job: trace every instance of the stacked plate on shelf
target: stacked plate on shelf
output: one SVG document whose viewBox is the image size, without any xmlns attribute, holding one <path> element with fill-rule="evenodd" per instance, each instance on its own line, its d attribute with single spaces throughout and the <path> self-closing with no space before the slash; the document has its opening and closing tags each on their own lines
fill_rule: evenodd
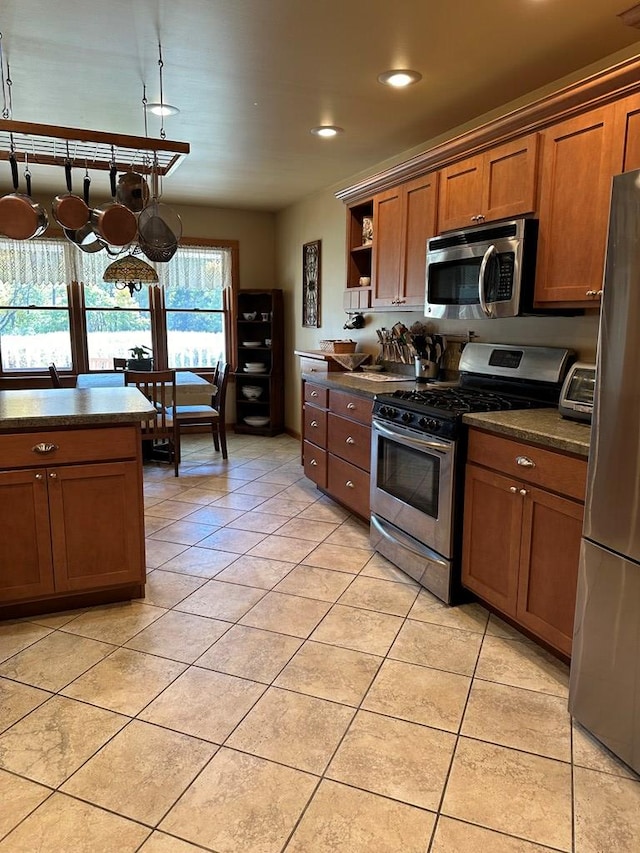
<svg viewBox="0 0 640 853">
<path fill-rule="evenodd" d="M 261 346 L 261 341 L 243 341 L 241 346 L 248 348 L 256 348 Z"/>
<path fill-rule="evenodd" d="M 251 426 L 258 427 L 265 426 L 269 424 L 270 418 L 266 416 L 247 416 L 242 419 L 246 424 Z"/>
<path fill-rule="evenodd" d="M 266 364 L 259 362 L 247 362 L 244 367 L 244 371 L 250 373 L 262 373 L 266 371 Z"/>
</svg>

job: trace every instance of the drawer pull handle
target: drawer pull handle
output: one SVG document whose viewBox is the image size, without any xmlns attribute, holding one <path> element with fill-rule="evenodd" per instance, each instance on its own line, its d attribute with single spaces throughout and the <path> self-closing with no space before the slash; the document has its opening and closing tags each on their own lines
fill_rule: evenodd
<svg viewBox="0 0 640 853">
<path fill-rule="evenodd" d="M 58 445 L 52 443 L 48 443 L 42 442 L 32 447 L 32 451 L 39 454 L 46 454 L 50 453 L 59 449 Z"/>
<path fill-rule="evenodd" d="M 510 488 L 510 492 L 514 494 L 517 493 L 518 490 L 517 487 L 513 486 L 511 487 Z"/>
<path fill-rule="evenodd" d="M 56 479 L 58 475 L 54 472 L 51 472 L 49 475 L 50 478 L 52 479 Z"/>
<path fill-rule="evenodd" d="M 356 408 L 356 404 L 352 403 L 354 402 L 348 402 L 346 408 L 349 410 L 353 410 Z"/>
<path fill-rule="evenodd" d="M 35 479 L 38 480 L 43 480 L 43 475 L 39 473 L 35 475 Z"/>
<path fill-rule="evenodd" d="M 309 464 L 312 466 L 317 467 L 318 464 L 317 460 L 313 459 L 311 459 Z"/>
<path fill-rule="evenodd" d="M 536 467 L 536 463 L 527 456 L 517 456 L 516 461 L 517 465 L 527 468 L 532 468 Z"/>
<path fill-rule="evenodd" d="M 319 396 L 317 390 L 316 392 L 315 390 L 310 392 L 310 397 L 315 398 L 316 398 Z"/>
<path fill-rule="evenodd" d="M 347 480 L 345 484 L 348 488 L 354 489 L 355 487 L 354 483 L 351 480 Z"/>
<path fill-rule="evenodd" d="M 521 488 L 519 491 L 519 494 L 523 496 L 525 496 L 529 493 L 528 492 L 525 488 Z"/>
<path fill-rule="evenodd" d="M 310 422 L 310 426 L 314 428 L 317 428 L 318 426 L 318 422 L 315 420 L 314 420 Z"/>
<path fill-rule="evenodd" d="M 355 444 L 355 440 L 350 436 L 349 436 L 345 439 L 345 443 L 348 445 L 353 445 Z"/>
</svg>

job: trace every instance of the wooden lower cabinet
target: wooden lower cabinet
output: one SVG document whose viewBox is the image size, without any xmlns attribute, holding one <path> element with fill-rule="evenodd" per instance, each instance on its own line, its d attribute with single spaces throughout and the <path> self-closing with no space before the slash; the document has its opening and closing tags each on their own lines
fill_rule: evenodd
<svg viewBox="0 0 640 853">
<path fill-rule="evenodd" d="M 370 464 L 372 399 L 305 381 L 303 392 L 303 441 L 302 446 L 305 475 L 335 499 L 362 518 L 369 519 L 369 468 Z"/>
<path fill-rule="evenodd" d="M 133 458 L 82 464 L 55 464 L 0 472 L 0 604 L 6 604 L 54 600 L 64 607 L 64 597 L 111 589 L 138 586 L 141 592 L 145 577 L 144 538 L 140 445 L 137 428 L 131 425 Z M 62 463 L 75 454 L 90 431 L 69 431 L 56 433 Z M 0 436 L 0 452 L 3 462 L 8 458 L 4 451 L 19 444 L 29 451 L 39 436 L 28 434 Z M 118 455 L 120 440 L 127 430 L 119 426 L 114 432 L 114 455 Z M 101 443 L 99 455 L 103 457 L 109 453 Z M 109 437 L 109 431 L 102 429 L 103 437 Z"/>
<path fill-rule="evenodd" d="M 478 443 L 474 445 L 474 430 L 470 430 L 470 461 L 466 466 L 462 583 L 484 601 L 550 646 L 567 656 L 571 653 L 577 577 L 584 505 L 578 494 L 584 495 L 585 460 L 566 457 L 562 454 L 479 433 Z M 528 481 L 526 472 L 539 479 L 547 467 L 551 487 Z M 517 471 L 517 459 L 524 459 L 534 463 L 532 467 Z M 556 493 L 559 483 L 563 483 L 571 495 Z M 508 471 L 490 470 L 502 462 Z M 553 473 L 549 468 L 555 456 L 556 463 Z"/>
</svg>

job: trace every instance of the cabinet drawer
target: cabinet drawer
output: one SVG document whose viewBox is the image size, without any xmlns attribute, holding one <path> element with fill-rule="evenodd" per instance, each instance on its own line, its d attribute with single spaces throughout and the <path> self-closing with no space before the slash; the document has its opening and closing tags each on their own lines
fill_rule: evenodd
<svg viewBox="0 0 640 853">
<path fill-rule="evenodd" d="M 587 464 L 585 460 L 572 457 L 553 451 L 470 429 L 469 437 L 468 460 L 489 468 L 501 471 L 519 481 L 528 482 L 584 502 L 585 497 Z"/>
<path fill-rule="evenodd" d="M 321 488 L 326 489 L 327 485 L 327 452 L 308 441 L 304 440 L 303 447 L 304 471 L 306 476 Z"/>
<path fill-rule="evenodd" d="M 304 407 L 304 430 L 303 435 L 304 439 L 312 442 L 321 447 L 326 447 L 327 441 L 327 412 L 314 406 L 306 404 Z"/>
<path fill-rule="evenodd" d="M 367 471 L 370 469 L 371 436 L 371 428 L 362 424 L 353 422 L 330 412 L 328 416 L 327 445 L 329 451 L 338 456 Z"/>
<path fill-rule="evenodd" d="M 322 407 L 326 408 L 328 401 L 328 389 L 310 382 L 304 382 L 304 401 Z"/>
<path fill-rule="evenodd" d="M 362 517 L 368 519 L 370 515 L 369 492 L 370 479 L 368 473 L 341 459 L 332 454 L 328 454 L 328 490 L 331 495 Z"/>
<path fill-rule="evenodd" d="M 371 398 L 362 397 L 331 389 L 329 392 L 329 407 L 331 411 L 335 413 L 367 425 L 371 425 L 371 420 L 373 401 Z"/>
<path fill-rule="evenodd" d="M 0 435 L 0 469 L 5 469 L 95 461 L 131 458 L 135 459 L 139 450 L 139 441 L 135 426 L 55 431 L 47 431 L 18 434 Z M 44 448 L 51 444 L 53 449 L 40 452 L 33 449 L 40 444 Z"/>
<path fill-rule="evenodd" d="M 329 362 L 323 359 L 315 359 L 303 357 L 300 357 L 300 369 L 303 374 L 313 373 L 326 374 L 329 370 Z"/>
</svg>

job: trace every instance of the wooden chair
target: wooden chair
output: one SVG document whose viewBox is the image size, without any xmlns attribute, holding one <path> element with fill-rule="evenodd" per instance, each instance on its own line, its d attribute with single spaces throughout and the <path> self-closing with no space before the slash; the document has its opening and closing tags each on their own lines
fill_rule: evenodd
<svg viewBox="0 0 640 853">
<path fill-rule="evenodd" d="M 227 385 L 230 368 L 228 363 L 220 362 L 217 366 L 214 376 L 214 383 L 217 387 L 217 392 L 212 396 L 211 405 L 177 405 L 175 419 L 178 425 L 178 433 L 182 426 L 200 425 L 210 423 L 215 451 L 222 451 L 222 459 L 228 459 L 226 436 L 225 409 Z"/>
<path fill-rule="evenodd" d="M 125 371 L 124 378 L 125 385 L 136 386 L 152 404 L 156 410 L 156 416 L 142 422 L 142 442 L 152 442 L 152 447 L 162 443 L 166 444 L 168 448 L 168 460 L 174 464 L 175 476 L 179 475 L 178 469 L 180 457 L 180 437 L 178 423 L 173 414 L 176 397 L 176 380 L 175 370 L 164 371 Z"/>
<path fill-rule="evenodd" d="M 59 373 L 54 363 L 50 363 L 48 367 L 52 385 L 53 388 L 58 388 L 62 387 Z"/>
<path fill-rule="evenodd" d="M 119 358 L 113 357 L 113 369 L 117 371 L 126 370 L 127 368 L 127 358 Z"/>
</svg>

